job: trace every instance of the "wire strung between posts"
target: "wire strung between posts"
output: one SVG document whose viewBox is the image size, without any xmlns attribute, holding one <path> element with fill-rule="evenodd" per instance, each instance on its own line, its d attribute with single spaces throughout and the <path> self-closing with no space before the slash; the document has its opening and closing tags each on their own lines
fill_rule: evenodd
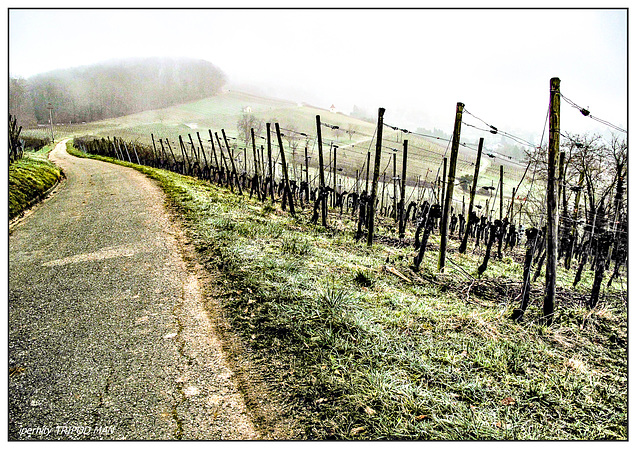
<svg viewBox="0 0 640 453">
<path fill-rule="evenodd" d="M 480 121 L 486 125 L 490 129 L 483 129 L 466 123 L 462 123 L 471 127 L 488 132 L 495 135 L 500 135 L 510 139 L 519 143 L 523 145 L 535 148 L 536 146 L 528 141 L 510 133 L 505 131 L 499 130 L 495 126 L 491 125 L 482 119 L 474 115 L 465 108 L 464 107 L 463 113 L 466 113 Z"/>
<path fill-rule="evenodd" d="M 609 127 L 619 131 L 626 134 L 627 131 L 605 120 L 596 117 L 591 114 L 589 110 L 580 106 L 565 96 L 561 93 L 559 93 L 562 99 L 563 99 L 571 106 L 575 108 L 580 111 L 583 116 L 588 117 Z"/>
</svg>

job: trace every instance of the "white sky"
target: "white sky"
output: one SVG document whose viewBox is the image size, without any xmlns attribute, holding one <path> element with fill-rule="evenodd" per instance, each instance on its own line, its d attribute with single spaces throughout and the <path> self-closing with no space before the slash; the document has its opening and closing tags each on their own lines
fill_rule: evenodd
<svg viewBox="0 0 640 453">
<path fill-rule="evenodd" d="M 554 9 L 532 10 L 459 9 L 447 10 L 121 10 L 11 10 L 9 16 L 9 74 L 24 77 L 54 69 L 89 64 L 113 58 L 155 56 L 186 56 L 209 60 L 224 71 L 233 85 L 254 86 L 264 94 L 327 107 L 331 105 L 348 114 L 356 104 L 375 114 L 377 107 L 386 107 L 385 120 L 398 126 L 453 129 L 456 101 L 464 102 L 467 110 L 500 129 L 515 133 L 528 131 L 539 136 L 543 130 L 549 98 L 549 78 L 560 77 L 562 93 L 580 105 L 589 108 L 593 115 L 627 129 L 627 12 L 623 10 Z M 563 102 L 561 128 L 566 132 L 607 131 L 594 121 L 583 117 Z M 469 123 L 482 125 L 468 117 Z"/>
</svg>

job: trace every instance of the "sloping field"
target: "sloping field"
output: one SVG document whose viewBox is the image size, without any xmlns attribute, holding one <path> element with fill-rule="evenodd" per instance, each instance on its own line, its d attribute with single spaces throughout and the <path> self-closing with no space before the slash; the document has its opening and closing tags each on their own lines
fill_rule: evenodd
<svg viewBox="0 0 640 453">
<path fill-rule="evenodd" d="M 241 139 L 237 127 L 238 119 L 249 113 L 263 122 L 278 123 L 284 134 L 294 131 L 307 135 L 295 134 L 298 139 L 297 149 L 294 153 L 286 139 L 282 139 L 288 163 L 292 164 L 294 176 L 299 177 L 301 166 L 304 162 L 304 147 L 308 147 L 311 181 L 316 176 L 318 161 L 316 140 L 316 115 L 320 115 L 323 124 L 322 133 L 325 166 L 329 161 L 329 150 L 332 144 L 337 144 L 338 186 L 343 190 L 353 190 L 357 171 L 361 175 L 365 174 L 367 152 L 371 152 L 370 176 L 373 172 L 373 157 L 375 153 L 375 124 L 317 107 L 235 91 L 226 90 L 219 95 L 185 104 L 87 124 L 56 126 L 56 135 L 75 136 L 90 135 L 106 137 L 120 137 L 125 140 L 151 144 L 151 133 L 157 138 L 169 139 L 177 145 L 179 134 L 186 138 L 189 133 L 195 139 L 198 131 L 206 147 L 210 146 L 208 130 L 220 133 L 224 129 L 239 159 L 243 159 L 242 148 L 249 147 Z M 442 159 L 450 151 L 448 141 L 431 139 L 385 127 L 381 163 L 381 181 L 390 182 L 393 174 L 392 155 L 396 152 L 396 169 L 398 176 L 401 170 L 403 140 L 408 139 L 407 198 L 416 200 L 431 197 L 432 202 L 438 189 L 437 180 L 442 177 Z M 511 190 L 518 184 L 524 168 L 507 161 L 484 157 L 478 187 L 496 187 L 499 180 L 499 165 L 505 165 L 505 206 L 510 202 Z M 460 147 L 456 176 L 473 175 L 476 151 L 474 143 Z M 454 196 L 454 208 L 458 213 L 462 209 L 463 197 L 468 201 L 468 195 L 457 186 Z M 266 146 L 266 131 L 264 127 L 256 138 L 256 147 Z M 275 157 L 279 151 L 274 126 L 272 126 L 272 145 Z M 484 208 L 489 197 L 478 194 L 476 204 Z M 392 187 L 386 187 L 386 196 L 392 196 Z M 497 210 L 495 200 L 490 200 L 489 206 Z M 251 165 L 251 150 L 247 159 Z M 485 147 L 492 138 L 487 137 Z"/>
</svg>

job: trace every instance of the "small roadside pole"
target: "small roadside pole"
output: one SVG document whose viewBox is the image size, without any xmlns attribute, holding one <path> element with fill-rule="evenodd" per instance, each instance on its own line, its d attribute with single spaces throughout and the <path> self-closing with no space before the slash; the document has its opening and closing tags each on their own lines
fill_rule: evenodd
<svg viewBox="0 0 640 453">
<path fill-rule="evenodd" d="M 550 80 L 549 140 L 548 155 L 547 207 L 547 258 L 545 290 L 545 295 L 543 305 L 543 312 L 547 325 L 551 324 L 554 311 L 556 292 L 557 246 L 558 223 L 556 191 L 556 164 L 559 154 L 560 132 L 560 79 L 555 77 Z"/>
<path fill-rule="evenodd" d="M 460 137 L 462 115 L 464 104 L 458 101 L 457 105 L 453 136 L 449 170 L 446 196 L 444 206 L 442 212 L 441 235 L 439 259 L 438 268 L 438 272 L 443 272 L 446 258 L 446 249 L 448 236 L 447 232 L 449 223 L 449 214 L 455 179 L 456 168 Z"/>
<path fill-rule="evenodd" d="M 383 127 L 383 118 L 385 110 L 384 108 L 380 107 L 378 111 L 377 136 L 374 163 L 374 168 L 370 200 L 370 212 L 368 230 L 367 245 L 371 247 L 373 243 L 375 211 L 377 192 L 377 184 L 379 176 L 382 145 Z"/>
</svg>

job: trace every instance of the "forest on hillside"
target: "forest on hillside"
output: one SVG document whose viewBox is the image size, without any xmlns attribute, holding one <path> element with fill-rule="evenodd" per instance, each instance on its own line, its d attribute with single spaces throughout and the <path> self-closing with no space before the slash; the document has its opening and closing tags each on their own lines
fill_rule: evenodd
<svg viewBox="0 0 640 453">
<path fill-rule="evenodd" d="M 48 72 L 27 78 L 11 77 L 9 89 L 9 110 L 23 126 L 49 123 L 49 103 L 53 107 L 54 123 L 76 123 L 87 122 L 125 115 L 151 109 L 162 108 L 215 95 L 226 82 L 226 77 L 221 70 L 208 61 L 195 59 L 146 58 L 111 61 L 98 64 Z"/>
</svg>

